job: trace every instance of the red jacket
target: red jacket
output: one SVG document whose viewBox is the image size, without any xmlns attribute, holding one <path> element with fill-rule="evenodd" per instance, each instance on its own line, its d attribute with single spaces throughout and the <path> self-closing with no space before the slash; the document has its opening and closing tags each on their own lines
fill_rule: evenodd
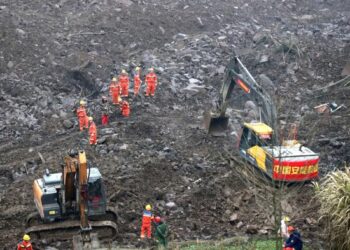
<svg viewBox="0 0 350 250">
<path fill-rule="evenodd" d="M 30 242 L 23 241 L 17 245 L 17 250 L 33 250 L 32 246 Z"/>
<path fill-rule="evenodd" d="M 110 93 L 120 93 L 120 86 L 119 84 L 115 82 L 111 82 L 109 89 Z"/>
<path fill-rule="evenodd" d="M 89 130 L 89 134 L 91 135 L 92 134 L 96 134 L 97 133 L 97 129 L 95 123 L 93 121 L 90 123 Z"/>
<path fill-rule="evenodd" d="M 141 82 L 140 75 L 138 74 L 137 73 L 134 77 L 134 85 L 136 86 L 140 86 Z"/>
<path fill-rule="evenodd" d="M 87 116 L 85 107 L 84 106 L 80 106 L 77 110 L 77 114 L 78 118 L 82 118 Z"/>
<path fill-rule="evenodd" d="M 124 86 L 128 86 L 129 84 L 129 77 L 125 75 L 120 75 L 119 78 L 119 82 L 122 87 Z"/>
<path fill-rule="evenodd" d="M 153 72 L 152 72 L 146 75 L 146 84 L 157 84 L 157 75 Z"/>
<path fill-rule="evenodd" d="M 142 222 L 142 226 L 151 226 L 151 224 L 153 220 L 154 216 L 153 218 L 152 212 L 145 210 L 143 213 Z"/>
</svg>

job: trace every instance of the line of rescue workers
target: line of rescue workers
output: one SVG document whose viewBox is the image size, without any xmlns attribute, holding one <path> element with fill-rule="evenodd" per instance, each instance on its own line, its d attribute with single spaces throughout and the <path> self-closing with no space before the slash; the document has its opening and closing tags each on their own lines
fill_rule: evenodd
<svg viewBox="0 0 350 250">
<path fill-rule="evenodd" d="M 130 82 L 129 77 L 127 72 L 123 69 L 118 77 L 113 77 L 110 83 L 109 88 L 109 92 L 112 104 L 120 107 L 121 115 L 124 117 L 129 117 L 130 113 L 130 103 L 126 100 L 129 96 L 129 88 Z M 80 100 L 80 106 L 77 108 L 76 113 L 78 118 L 80 131 L 83 131 L 84 129 L 88 129 L 89 137 L 89 141 L 90 145 L 97 145 L 97 128 L 93 116 L 88 116 L 86 105 L 87 104 L 85 100 Z M 158 79 L 156 73 L 154 72 L 154 68 L 150 68 L 148 73 L 145 78 L 146 89 L 145 94 L 146 97 L 155 95 L 155 91 L 158 83 Z M 102 113 L 101 120 L 102 125 L 107 125 L 109 122 L 109 116 L 111 111 L 108 99 L 106 96 L 102 96 L 102 101 L 103 109 Z M 141 68 L 136 66 L 134 74 L 134 97 L 138 96 L 141 86 L 142 82 L 140 74 L 141 74 Z"/>
</svg>

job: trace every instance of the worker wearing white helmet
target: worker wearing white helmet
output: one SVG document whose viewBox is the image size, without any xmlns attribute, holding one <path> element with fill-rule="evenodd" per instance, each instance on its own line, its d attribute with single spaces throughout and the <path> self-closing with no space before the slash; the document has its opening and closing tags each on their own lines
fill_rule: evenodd
<svg viewBox="0 0 350 250">
<path fill-rule="evenodd" d="M 89 141 L 90 145 L 96 145 L 97 143 L 97 128 L 93 120 L 93 117 L 89 117 L 88 119 L 90 124 L 89 129 Z"/>
<path fill-rule="evenodd" d="M 84 100 L 80 100 L 80 106 L 76 111 L 79 123 L 79 127 L 80 131 L 81 131 L 88 128 L 88 122 L 87 111 L 85 105 L 86 107 L 86 101 Z"/>
<path fill-rule="evenodd" d="M 147 88 L 146 87 L 146 92 L 145 96 L 149 96 L 149 95 L 153 96 L 155 95 L 155 91 L 157 86 L 157 80 L 158 82 L 157 76 L 154 71 L 154 68 L 149 68 L 149 72 L 146 76 L 146 80 L 145 81 Z"/>
<path fill-rule="evenodd" d="M 283 238 L 288 238 L 289 236 L 289 234 L 287 229 L 290 222 L 291 221 L 289 217 L 287 216 L 283 216 L 281 222 L 280 233 Z"/>
<path fill-rule="evenodd" d="M 118 105 L 120 101 L 120 94 L 121 90 L 120 85 L 116 77 L 113 77 L 111 82 L 110 85 L 109 90 L 110 94 L 113 104 Z"/>
<path fill-rule="evenodd" d="M 141 80 L 140 74 L 141 72 L 140 73 L 141 68 L 140 67 L 136 67 L 135 69 L 134 82 L 134 96 L 137 96 L 139 92 L 139 90 L 141 86 L 142 81 Z"/>
<path fill-rule="evenodd" d="M 121 89 L 121 96 L 124 97 L 128 97 L 129 87 L 129 78 L 127 73 L 126 70 L 123 69 L 121 72 L 121 75 L 119 75 L 119 82 Z"/>
</svg>

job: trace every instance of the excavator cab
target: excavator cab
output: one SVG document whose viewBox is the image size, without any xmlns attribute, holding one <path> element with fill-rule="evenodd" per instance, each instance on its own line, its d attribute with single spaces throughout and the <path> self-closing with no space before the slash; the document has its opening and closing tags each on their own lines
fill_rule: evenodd
<svg viewBox="0 0 350 250">
<path fill-rule="evenodd" d="M 252 147 L 257 146 L 261 147 L 270 146 L 273 144 L 273 133 L 272 128 L 271 128 L 267 125 L 264 123 L 244 123 L 243 128 L 243 130 L 240 141 L 240 150 L 245 151 Z"/>
</svg>

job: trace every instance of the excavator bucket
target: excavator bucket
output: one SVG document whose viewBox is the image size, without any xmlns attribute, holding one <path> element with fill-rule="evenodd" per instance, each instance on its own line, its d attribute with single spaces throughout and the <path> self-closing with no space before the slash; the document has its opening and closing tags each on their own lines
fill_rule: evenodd
<svg viewBox="0 0 350 250">
<path fill-rule="evenodd" d="M 208 134 L 216 135 L 221 134 L 228 128 L 229 117 L 227 116 L 220 116 L 220 114 L 216 114 L 211 112 L 212 111 L 208 111 L 204 113 L 204 124 L 206 131 L 207 129 Z"/>
</svg>

